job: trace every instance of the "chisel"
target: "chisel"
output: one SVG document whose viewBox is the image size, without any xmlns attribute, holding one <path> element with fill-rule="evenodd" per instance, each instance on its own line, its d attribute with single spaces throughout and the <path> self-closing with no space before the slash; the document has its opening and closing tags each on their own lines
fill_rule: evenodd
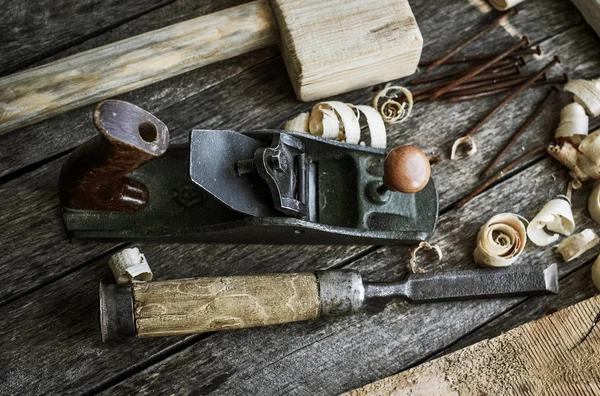
<svg viewBox="0 0 600 396">
<path fill-rule="evenodd" d="M 306 273 L 199 278 L 118 285 L 100 283 L 100 316 L 102 339 L 106 341 L 127 337 L 146 337 L 178 335 L 279 324 L 296 321 L 316 319 L 320 316 L 349 314 L 360 310 L 366 300 L 377 298 L 402 298 L 414 303 L 485 298 L 509 297 L 558 293 L 557 265 L 528 265 L 524 264 L 500 269 L 477 269 L 435 273 L 412 274 L 402 281 L 393 283 L 364 283 L 358 271 L 348 270 L 329 270 Z"/>
</svg>

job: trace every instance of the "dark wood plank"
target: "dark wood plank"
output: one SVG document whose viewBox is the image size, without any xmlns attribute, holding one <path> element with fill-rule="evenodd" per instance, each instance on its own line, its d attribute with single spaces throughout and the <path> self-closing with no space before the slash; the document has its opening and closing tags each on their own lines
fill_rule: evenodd
<svg viewBox="0 0 600 396">
<path fill-rule="evenodd" d="M 62 233 L 54 192 L 60 161 L 54 161 L 36 172 L 1 186 L 0 191 L 7 203 L 0 215 L 9 219 L 0 233 L 0 239 L 16 246 L 12 261 L 2 259 L 0 266 L 11 281 L 25 275 L 27 281 L 10 291 L 18 294 L 28 292 L 54 279 L 61 278 L 0 309 L 6 317 L 15 318 L 0 333 L 1 360 L 0 393 L 21 393 L 27 391 L 79 392 L 102 389 L 162 359 L 166 359 L 127 380 L 110 392 L 141 390 L 147 393 L 178 390 L 199 393 L 247 393 L 260 388 L 266 393 L 331 393 L 349 389 L 401 370 L 441 350 L 522 300 L 509 300 L 416 306 L 394 302 L 379 310 L 349 318 L 195 337 L 132 342 L 124 346 L 100 345 L 95 325 L 96 281 L 104 271 L 105 261 L 83 265 L 112 246 L 75 242 L 63 253 L 68 244 Z M 275 127 L 311 105 L 295 102 L 280 58 L 268 61 L 212 88 L 182 95 L 185 100 L 160 108 L 158 115 L 169 124 L 177 140 L 184 140 L 191 127 L 244 128 Z M 144 246 L 158 279 L 191 276 L 323 268 L 351 260 L 365 250 L 345 247 L 293 247 Z M 490 205 L 496 205 L 497 210 L 517 210 L 530 217 L 549 197 L 564 190 L 566 172 L 548 159 L 489 191 L 490 202 L 481 197 L 460 212 L 451 212 L 443 218 L 435 240 L 444 243 L 446 258 L 440 268 L 470 266 L 476 228 L 488 217 Z M 391 127 L 391 143 L 417 143 L 431 153 L 447 153 L 447 146 L 456 136 L 437 129 L 453 123 L 452 132 L 458 136 L 486 108 L 471 106 L 450 107 L 427 105 L 407 123 Z M 482 168 L 482 158 L 475 157 L 459 164 L 445 161 L 433 170 L 446 207 L 477 183 L 474 171 Z M 396 247 L 380 250 L 351 265 L 374 279 L 390 279 L 405 273 L 399 263 L 407 262 L 408 248 Z M 594 53 L 579 54 L 594 43 L 586 27 L 578 27 L 557 37 L 581 72 L 592 71 L 597 65 Z M 339 97 L 354 103 L 368 103 L 374 92 L 362 90 Z M 578 194 L 578 226 L 585 227 L 585 191 Z M 525 259 L 548 260 L 549 250 L 538 252 L 529 246 Z M 495 129 L 515 128 L 518 121 L 500 118 Z M 47 251 L 35 249 L 37 239 L 47 229 L 51 239 L 44 239 Z M 25 148 L 32 154 L 44 147 L 40 143 Z M 507 33 L 499 30 L 491 37 L 507 40 Z M 546 191 L 532 200 L 527 191 Z M 62 149 L 75 145 L 64 133 L 65 144 Z M 15 189 L 21 191 L 19 203 L 13 199 Z M 459 31 L 461 25 L 447 24 L 452 31 Z M 20 216 L 9 215 L 22 206 Z M 435 12 L 445 12 L 447 8 L 436 6 Z M 460 219 L 458 230 L 451 221 Z M 542 128 L 545 137 L 552 133 Z M 41 211 L 26 210 L 40 206 Z M 490 150 L 498 147 L 490 141 Z M 525 108 L 518 113 L 525 118 Z"/>
<path fill-rule="evenodd" d="M 414 305 L 398 301 L 389 302 L 384 308 L 349 317 L 329 319 L 317 322 L 212 334 L 207 340 L 201 340 L 178 353 L 129 378 L 107 392 L 111 394 L 137 392 L 202 393 L 208 388 L 218 394 L 245 394 L 259 388 L 263 394 L 332 394 L 353 388 L 400 371 L 452 344 L 465 334 L 477 328 L 524 300 L 520 298 Z M 423 265 L 427 271 L 471 267 L 477 228 L 489 217 L 490 207 L 494 212 L 515 211 L 529 218 L 549 199 L 562 191 L 568 175 L 559 166 L 546 159 L 487 192 L 470 207 L 443 215 L 434 242 L 440 244 L 445 254 L 444 260 Z M 393 279 L 405 273 L 409 254 L 407 248 L 385 247 L 354 262 L 347 267 L 358 269 L 370 280 Z M 556 261 L 552 247 L 538 248 L 529 244 L 517 265 Z M 573 199 L 577 230 L 595 225 L 587 216 L 586 203 L 587 195 L 584 189 Z M 583 265 L 599 252 L 600 248 L 596 248 L 575 261 L 559 268 L 563 275 Z"/>
<path fill-rule="evenodd" d="M 0 136 L 0 176 L 6 175 L 16 170 L 68 151 L 92 137 L 97 133 L 91 121 L 91 115 L 95 104 L 76 109 L 40 123 Z M 263 62 L 278 54 L 278 50 L 274 47 L 250 53 L 227 61 L 217 63 L 120 96 L 117 99 L 129 101 L 152 112 L 156 112 L 198 93 Z M 223 2 L 200 2 L 189 0 L 182 0 L 149 13 L 126 24 L 57 54 L 43 62 L 61 58 L 93 48 L 199 16 L 211 13 L 244 2 L 239 0 L 230 0 Z"/>
<path fill-rule="evenodd" d="M 0 59 L 0 73 L 13 72 L 17 69 L 29 66 L 33 63 L 51 55 L 60 50 L 83 40 L 115 27 L 135 17 L 167 4 L 173 0 L 154 1 L 150 0 L 129 1 L 115 0 L 104 1 L 92 0 L 81 1 L 71 0 L 57 0 L 49 2 L 37 2 L 4 0 L 0 6 L 3 11 L 0 15 L 0 41 L 3 55 Z"/>
<path fill-rule="evenodd" d="M 110 277 L 106 258 L 86 266 L 0 309 L 0 314 L 7 318 L 0 330 L 0 394 L 37 394 L 46 392 L 56 394 L 80 394 L 112 381 L 129 370 L 135 370 L 152 359 L 172 352 L 203 336 L 168 338 L 121 344 L 102 344 L 99 331 L 97 287 L 100 279 Z M 305 271 L 337 265 L 340 247 L 283 246 L 179 245 L 140 245 L 158 279 L 194 277 L 201 274 L 206 276 L 231 275 L 279 271 Z"/>
</svg>

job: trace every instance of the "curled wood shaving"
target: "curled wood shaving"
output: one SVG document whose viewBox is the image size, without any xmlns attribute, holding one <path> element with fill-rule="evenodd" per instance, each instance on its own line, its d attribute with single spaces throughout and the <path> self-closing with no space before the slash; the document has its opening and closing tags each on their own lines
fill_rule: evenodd
<svg viewBox="0 0 600 396">
<path fill-rule="evenodd" d="M 304 132 L 309 133 L 309 112 L 305 112 L 299 114 L 292 119 L 286 122 L 283 129 L 289 131 Z"/>
<path fill-rule="evenodd" d="M 441 249 L 438 245 L 432 245 L 425 241 L 421 241 L 417 247 L 411 249 L 411 258 L 409 262 L 410 273 L 417 273 L 417 271 L 420 273 L 426 272 L 423 269 L 417 268 L 416 264 L 417 258 L 417 253 L 420 249 L 425 248 L 429 250 L 434 250 L 437 254 L 439 260 L 441 260 L 443 256 Z"/>
<path fill-rule="evenodd" d="M 581 233 L 568 237 L 557 246 L 557 251 L 563 258 L 567 262 L 578 257 L 586 251 L 596 246 L 600 241 L 595 232 L 591 229 L 584 229 Z"/>
<path fill-rule="evenodd" d="M 490 0 L 490 4 L 495 8 L 502 11 L 509 9 L 524 1 L 525 0 Z"/>
<path fill-rule="evenodd" d="M 600 166 L 600 129 L 590 134 L 583 139 L 579 145 L 578 150 L 590 161 L 596 166 Z"/>
<path fill-rule="evenodd" d="M 569 141 L 559 141 L 558 144 L 550 145 L 548 149 L 549 154 L 571 170 L 571 175 L 582 183 L 594 179 L 600 179 L 600 129 L 585 137 L 578 145 Z"/>
<path fill-rule="evenodd" d="M 575 101 L 583 106 L 589 114 L 593 117 L 600 115 L 600 79 L 590 80 L 585 80 L 582 79 L 578 80 L 574 80 L 570 81 L 564 86 L 564 90 L 573 93 Z"/>
<path fill-rule="evenodd" d="M 458 159 L 456 154 L 459 146 L 463 145 L 467 145 L 468 148 L 465 153 L 465 157 L 459 157 L 462 158 L 469 157 L 477 152 L 477 148 L 473 139 L 468 134 L 456 140 L 453 145 L 451 151 L 450 159 L 453 160 Z"/>
<path fill-rule="evenodd" d="M 600 224 L 600 183 L 594 187 L 588 199 L 588 209 L 591 217 L 596 223 Z"/>
<path fill-rule="evenodd" d="M 570 202 L 571 202 L 572 192 L 574 190 L 576 190 L 582 187 L 582 183 L 578 180 L 573 180 L 568 183 L 567 193 L 566 194 L 566 199 Z"/>
<path fill-rule="evenodd" d="M 363 114 L 369 129 L 370 133 L 370 146 L 378 148 L 386 148 L 387 144 L 387 137 L 384 122 L 382 118 L 375 108 L 370 106 L 362 105 L 351 106 L 357 110 L 357 117 L 360 118 L 360 114 Z"/>
<path fill-rule="evenodd" d="M 592 280 L 595 286 L 599 291 L 600 289 L 600 255 L 599 255 L 592 266 L 591 271 Z"/>
<path fill-rule="evenodd" d="M 586 114 L 585 110 L 579 103 L 571 103 L 563 108 L 560 114 L 561 120 L 559 125 L 555 133 L 555 138 L 557 141 L 566 140 L 572 143 L 576 147 L 588 133 L 589 122 L 589 118 Z"/>
<path fill-rule="evenodd" d="M 330 101 L 318 103 L 313 107 L 309 120 L 309 130 L 311 134 L 330 139 L 334 139 L 353 144 L 358 144 L 360 140 L 360 127 L 358 119 L 353 111 L 347 104 L 337 101 Z"/>
<path fill-rule="evenodd" d="M 386 132 L 384 123 L 378 112 L 371 106 L 346 104 L 341 102 L 332 101 L 318 103 L 313 108 L 311 113 L 301 113 L 285 123 L 284 130 L 303 132 L 308 132 L 314 135 L 355 144 L 361 143 L 361 135 L 360 120 L 362 115 L 368 128 L 370 145 L 377 148 L 386 148 L 387 142 Z"/>
<path fill-rule="evenodd" d="M 575 225 L 570 203 L 566 199 L 558 198 L 548 202 L 542 209 L 532 220 L 527 228 L 527 234 L 530 240 L 538 246 L 545 246 L 556 241 L 559 237 L 559 234 L 565 235 L 569 235 L 574 231 Z M 551 233 L 546 232 L 551 231 Z"/>
<path fill-rule="evenodd" d="M 517 215 L 510 213 L 503 213 L 494 216 L 487 221 L 480 229 L 477 236 L 477 244 L 474 254 L 474 258 L 475 262 L 481 265 L 496 267 L 503 267 L 508 266 L 514 263 L 522 252 L 526 244 L 527 239 L 527 235 L 524 224 Z"/>
<path fill-rule="evenodd" d="M 146 282 L 151 280 L 153 275 L 151 270 L 145 257 L 139 250 L 140 249 L 134 247 L 125 249 L 113 255 L 109 260 L 109 265 L 117 283 L 129 283 Z"/>
<path fill-rule="evenodd" d="M 409 117 L 413 107 L 413 97 L 411 92 L 406 88 L 399 86 L 392 86 L 391 84 L 387 84 L 385 88 L 377 93 L 373 102 L 373 107 L 377 109 L 383 120 L 387 123 L 393 124 L 403 122 Z M 407 101 L 399 101 L 399 95 L 404 97 Z"/>
</svg>

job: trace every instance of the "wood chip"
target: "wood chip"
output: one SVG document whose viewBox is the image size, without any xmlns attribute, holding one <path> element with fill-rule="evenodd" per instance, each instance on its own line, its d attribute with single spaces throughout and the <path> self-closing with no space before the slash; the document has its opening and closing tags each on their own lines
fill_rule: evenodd
<svg viewBox="0 0 600 396">
<path fill-rule="evenodd" d="M 567 262 L 578 257 L 586 251 L 596 246 L 600 242 L 595 232 L 591 229 L 584 229 L 581 233 L 568 237 L 557 246 L 557 251 L 563 258 Z"/>
<path fill-rule="evenodd" d="M 127 283 L 147 282 L 152 280 L 152 272 L 144 255 L 140 252 L 137 247 L 125 249 L 111 256 L 109 260 L 109 265 L 113 273 L 116 282 L 120 284 Z"/>
<path fill-rule="evenodd" d="M 373 101 L 373 107 L 377 109 L 384 121 L 391 124 L 400 123 L 406 120 L 410 115 L 414 104 L 412 93 L 406 88 L 399 86 L 393 86 L 388 83 L 384 89 L 378 92 Z M 402 95 L 406 100 L 401 102 L 399 99 Z"/>
<path fill-rule="evenodd" d="M 566 199 L 560 198 L 549 201 L 535 217 L 531 221 L 527 229 L 527 234 L 530 240 L 538 246 L 545 246 L 554 242 L 559 238 L 559 234 L 565 235 L 569 235 L 574 231 L 575 225 L 570 203 Z M 551 231 L 552 233 L 546 232 Z"/>
<path fill-rule="evenodd" d="M 425 241 L 421 241 L 417 247 L 411 249 L 411 258 L 409 262 L 410 273 L 422 273 L 426 272 L 423 269 L 417 268 L 416 264 L 417 258 L 417 253 L 420 249 L 425 248 L 429 250 L 434 250 L 437 254 L 439 260 L 441 260 L 443 256 L 441 249 L 438 245 L 432 245 Z"/>
</svg>

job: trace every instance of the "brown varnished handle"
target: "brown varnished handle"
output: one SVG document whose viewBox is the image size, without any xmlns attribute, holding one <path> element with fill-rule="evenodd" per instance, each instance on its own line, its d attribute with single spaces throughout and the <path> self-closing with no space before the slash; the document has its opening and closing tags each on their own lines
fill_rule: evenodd
<svg viewBox="0 0 600 396">
<path fill-rule="evenodd" d="M 299 273 L 295 274 L 276 274 L 249 276 L 202 278 L 133 284 L 133 304 L 136 333 L 138 337 L 148 337 L 177 335 L 262 326 L 314 319 L 319 315 L 320 303 L 316 275 L 312 273 Z"/>
<path fill-rule="evenodd" d="M 77 148 L 68 158 L 61 171 L 59 184 L 62 205 L 71 209 L 104 210 L 125 212 L 137 210 L 146 204 L 149 198 L 148 190 L 143 184 L 125 176 L 147 162 L 162 155 L 168 147 L 169 134 L 166 125 L 150 113 L 134 105 L 123 101 L 109 100 L 99 104 L 94 113 L 94 123 L 100 134 Z"/>
</svg>

